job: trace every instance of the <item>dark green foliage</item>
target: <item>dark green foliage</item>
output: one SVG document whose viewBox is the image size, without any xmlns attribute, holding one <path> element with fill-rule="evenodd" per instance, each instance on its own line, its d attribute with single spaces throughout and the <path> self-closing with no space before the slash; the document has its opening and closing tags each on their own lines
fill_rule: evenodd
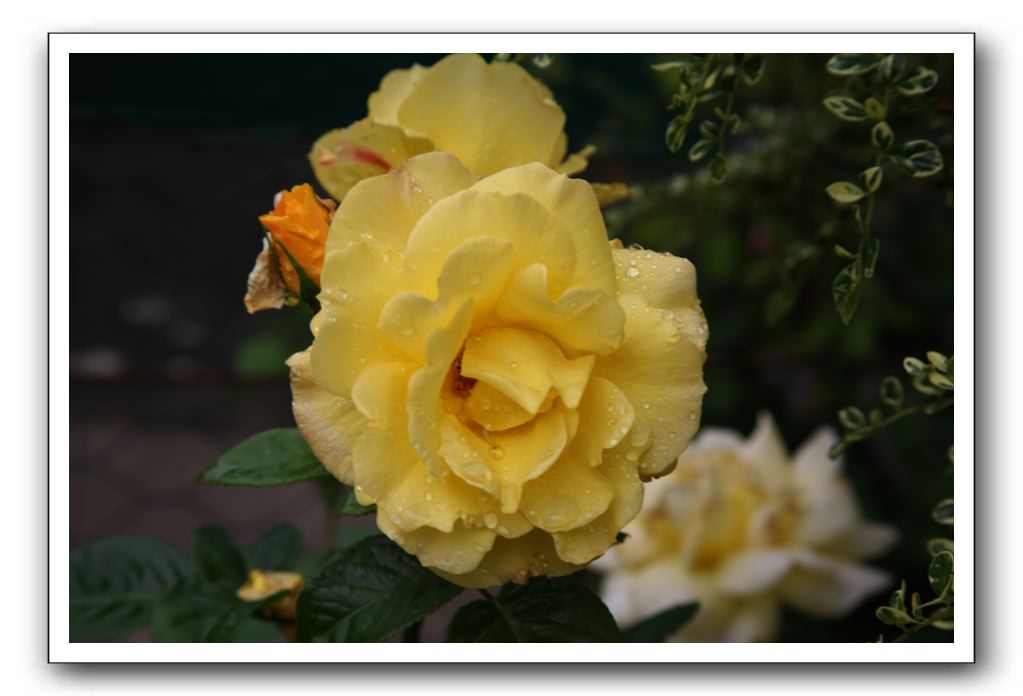
<svg viewBox="0 0 1023 696">
<path fill-rule="evenodd" d="M 330 476 L 295 428 L 279 428 L 265 431 L 245 440 L 226 452 L 208 469 L 201 474 L 200 482 L 230 485 L 268 486 L 289 484 L 306 480 Z"/>
<path fill-rule="evenodd" d="M 621 642 L 622 636 L 609 612 L 596 594 L 570 579 L 554 578 L 534 578 L 524 585 L 506 584 L 495 597 L 475 601 L 459 609 L 447 628 L 446 642 Z"/>
<path fill-rule="evenodd" d="M 694 617 L 699 607 L 698 603 L 687 603 L 666 609 L 641 621 L 623 632 L 625 642 L 642 643 L 662 642 L 681 628 Z"/>
<path fill-rule="evenodd" d="M 322 563 L 317 574 L 309 580 L 298 602 L 298 634 L 301 641 L 332 642 L 369 642 L 382 641 L 418 621 L 459 594 L 461 589 L 427 570 L 415 559 L 382 535 L 376 535 L 334 553 Z"/>
<path fill-rule="evenodd" d="M 155 602 L 176 586 L 191 579 L 195 575 L 186 558 L 180 551 L 161 542 L 140 538 L 110 538 L 75 550 L 70 557 L 70 632 L 72 640 L 120 638 L 147 625 Z"/>
</svg>

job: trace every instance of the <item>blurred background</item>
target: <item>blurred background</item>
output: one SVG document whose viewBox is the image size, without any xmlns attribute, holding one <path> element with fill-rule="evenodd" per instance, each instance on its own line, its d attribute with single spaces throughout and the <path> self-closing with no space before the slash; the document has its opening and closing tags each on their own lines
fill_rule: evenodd
<svg viewBox="0 0 1023 696">
<path fill-rule="evenodd" d="M 241 543 L 284 521 L 302 530 L 307 553 L 318 552 L 339 536 L 314 484 L 264 489 L 200 486 L 195 479 L 224 450 L 264 428 L 293 426 L 285 358 L 309 343 L 305 308 L 248 315 L 242 304 L 246 278 L 262 242 L 257 216 L 271 209 L 274 192 L 314 178 L 305 156 L 318 135 L 366 116 L 366 99 L 389 69 L 439 60 L 434 55 L 123 55 L 81 54 L 71 56 L 71 548 L 113 535 L 151 536 L 183 547 L 195 526 L 221 524 Z M 706 165 L 667 151 L 664 134 L 677 77 L 649 69 L 672 56 L 557 53 L 547 68 L 526 67 L 550 87 L 566 113 L 570 152 L 592 143 L 599 148 L 583 177 L 598 182 L 627 182 L 637 187 L 637 197 L 606 210 L 609 236 L 690 258 L 699 270 L 699 292 L 710 328 L 703 423 L 750 432 L 758 410 L 771 410 L 792 450 L 823 423 L 839 428 L 834 413 L 845 405 L 878 406 L 877 386 L 887 374 L 902 375 L 902 358 L 952 350 L 952 70 L 949 56 L 908 56 L 909 66 L 925 63 L 941 76 L 937 89 L 888 118 L 899 139 L 926 138 L 940 146 L 945 170 L 927 179 L 904 178 L 881 190 L 872 225 L 882 244 L 878 268 L 849 327 L 841 324 L 831 297 L 831 280 L 844 264 L 831 250 L 837 242 L 855 249 L 855 223 L 824 194 L 826 184 L 852 176 L 873 162 L 864 126 L 836 120 L 820 103 L 844 84 L 825 70 L 826 55 L 767 55 L 763 80 L 738 89 L 734 107 L 744 125 L 728 142 L 728 180 L 712 184 Z M 933 416 L 911 416 L 846 452 L 845 466 L 869 518 L 898 525 L 903 540 L 879 565 L 918 588 L 926 586 L 926 540 L 945 532 L 930 520 L 930 508 L 951 488 L 952 409 Z M 872 615 L 881 596 L 839 622 L 822 623 L 786 613 L 781 640 L 869 641 L 883 628 Z M 344 539 L 369 523 L 345 520 Z"/>
</svg>

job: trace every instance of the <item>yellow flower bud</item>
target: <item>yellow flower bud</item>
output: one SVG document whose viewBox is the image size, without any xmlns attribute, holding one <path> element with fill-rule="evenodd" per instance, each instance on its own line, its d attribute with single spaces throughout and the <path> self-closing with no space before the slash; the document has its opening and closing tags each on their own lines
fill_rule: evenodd
<svg viewBox="0 0 1023 696">
<path fill-rule="evenodd" d="M 244 601 L 249 602 L 260 601 L 283 591 L 288 591 L 287 595 L 260 608 L 260 613 L 275 619 L 285 621 L 294 621 L 297 601 L 303 586 L 303 577 L 298 573 L 283 571 L 267 571 L 252 569 L 246 583 L 236 591 L 237 596 Z"/>
</svg>

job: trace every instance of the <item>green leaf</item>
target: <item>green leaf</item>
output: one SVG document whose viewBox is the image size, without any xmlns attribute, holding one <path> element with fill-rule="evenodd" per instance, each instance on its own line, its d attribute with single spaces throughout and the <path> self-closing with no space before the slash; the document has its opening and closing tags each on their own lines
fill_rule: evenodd
<svg viewBox="0 0 1023 696">
<path fill-rule="evenodd" d="M 876 617 L 885 624 L 891 625 L 902 626 L 913 623 L 912 617 L 906 613 L 890 607 L 884 606 L 877 609 L 875 613 Z"/>
<path fill-rule="evenodd" d="M 688 64 L 686 61 L 670 61 L 651 65 L 650 68 L 657 72 L 666 72 L 674 70 L 679 70 Z"/>
<path fill-rule="evenodd" d="M 831 96 L 823 100 L 823 103 L 826 108 L 839 118 L 843 120 L 856 122 L 865 120 L 869 117 L 864 104 L 852 98 L 844 96 Z"/>
<path fill-rule="evenodd" d="M 493 599 L 475 601 L 460 608 L 455 614 L 446 631 L 445 642 L 621 642 L 623 638 L 610 613 L 597 595 L 580 584 L 563 578 L 540 578 L 531 579 L 526 585 L 506 584 Z"/>
<path fill-rule="evenodd" d="M 906 96 L 915 96 L 923 94 L 929 91 L 935 87 L 938 81 L 938 74 L 934 71 L 920 65 L 914 73 L 901 80 L 898 87 L 899 92 Z"/>
<path fill-rule="evenodd" d="M 932 511 L 932 518 L 940 524 L 949 525 L 954 525 L 954 503 L 953 499 L 944 499 L 938 503 Z"/>
<path fill-rule="evenodd" d="M 864 101 L 864 108 L 867 116 L 876 120 L 882 120 L 885 116 L 885 107 L 879 100 L 871 96 Z"/>
<path fill-rule="evenodd" d="M 883 82 L 888 85 L 892 85 L 901 75 L 905 67 L 905 60 L 901 55 L 895 54 L 889 54 L 879 62 L 878 70 Z"/>
<path fill-rule="evenodd" d="M 949 358 L 937 351 L 928 351 L 926 354 L 928 361 L 938 370 L 944 373 L 948 371 L 949 367 Z"/>
<path fill-rule="evenodd" d="M 882 182 L 883 175 L 881 167 L 877 166 L 873 166 L 865 170 L 861 173 L 861 179 L 868 192 L 876 192 L 879 188 Z"/>
<path fill-rule="evenodd" d="M 335 548 L 340 549 L 351 546 L 369 537 L 379 534 L 379 532 L 375 525 L 366 525 L 346 522 L 339 525 L 335 544 Z"/>
<path fill-rule="evenodd" d="M 841 270 L 833 282 L 833 298 L 838 312 L 843 323 L 848 325 L 857 310 L 860 300 L 861 284 L 856 274 L 855 264 L 850 264 Z"/>
<path fill-rule="evenodd" d="M 345 549 L 336 552 L 326 559 L 299 597 L 297 612 L 298 636 L 301 641 L 332 642 L 371 642 L 382 641 L 441 607 L 461 592 L 462 588 L 446 581 L 423 567 L 416 558 L 407 554 L 383 535 L 376 535 Z"/>
<path fill-rule="evenodd" d="M 839 54 L 831 57 L 826 64 L 826 68 L 829 73 L 842 76 L 857 75 L 867 72 L 874 68 L 881 61 L 881 56 L 876 54 Z"/>
<path fill-rule="evenodd" d="M 762 77 L 765 65 L 763 54 L 745 54 L 739 65 L 739 72 L 744 82 L 749 85 L 756 84 Z"/>
<path fill-rule="evenodd" d="M 72 640 L 92 639 L 97 640 L 118 638 L 145 627 L 148 623 L 153 606 L 158 599 L 178 585 L 189 581 L 195 576 L 186 556 L 176 549 L 159 541 L 141 538 L 110 538 L 76 549 L 70 555 L 70 636 Z"/>
<path fill-rule="evenodd" d="M 843 426 L 850 430 L 855 430 L 864 427 L 867 423 L 866 418 L 861 410 L 856 407 L 847 407 L 842 409 L 838 413 L 838 417 Z"/>
<path fill-rule="evenodd" d="M 623 631 L 624 641 L 634 643 L 657 643 L 664 642 L 667 637 L 675 633 L 695 615 L 699 607 L 699 603 L 688 603 L 675 606 L 660 612 Z"/>
<path fill-rule="evenodd" d="M 905 599 L 906 587 L 906 583 L 904 580 L 900 582 L 900 587 L 891 594 L 889 602 L 889 606 L 897 611 L 904 612 L 906 608 Z"/>
<path fill-rule="evenodd" d="M 711 165 L 711 177 L 713 182 L 719 184 L 723 183 L 727 177 L 728 169 L 726 158 L 721 154 L 717 154 L 713 159 Z"/>
<path fill-rule="evenodd" d="M 916 140 L 905 143 L 901 154 L 892 154 L 892 160 L 910 174 L 915 177 L 923 177 L 930 176 L 940 171 L 943 167 L 943 158 L 937 146 L 926 140 Z"/>
<path fill-rule="evenodd" d="M 550 66 L 553 61 L 553 56 L 550 54 L 534 54 L 531 59 L 533 65 L 539 69 L 545 69 Z"/>
<path fill-rule="evenodd" d="M 871 129 L 871 143 L 880 150 L 887 151 L 892 145 L 894 141 L 894 135 L 892 130 L 888 123 L 884 121 L 880 121 Z"/>
<path fill-rule="evenodd" d="M 264 570 L 291 570 L 295 565 L 301 552 L 302 540 L 298 529 L 289 524 L 282 524 L 272 529 L 248 546 L 246 551 L 249 567 Z"/>
<path fill-rule="evenodd" d="M 226 452 L 209 468 L 200 475 L 200 482 L 227 485 L 268 486 L 289 484 L 330 475 L 313 453 L 296 428 L 280 428 L 265 431 L 247 439 Z"/>
<path fill-rule="evenodd" d="M 706 139 L 712 141 L 717 140 L 721 134 L 721 125 L 711 120 L 705 120 L 700 123 L 699 130 L 700 134 Z"/>
<path fill-rule="evenodd" d="M 901 406 L 904 396 L 904 390 L 901 382 L 897 377 L 888 376 L 882 380 L 880 388 L 880 396 L 882 401 L 886 404 L 897 408 Z"/>
<path fill-rule="evenodd" d="M 154 610 L 151 625 L 151 635 L 154 642 L 234 642 L 245 628 L 256 609 L 287 594 L 285 590 L 258 602 L 246 603 L 236 597 L 231 591 L 202 584 L 183 585 L 158 602 Z"/>
<path fill-rule="evenodd" d="M 880 241 L 878 237 L 872 237 L 866 244 L 864 250 L 864 277 L 869 279 L 873 277 L 879 253 Z"/>
<path fill-rule="evenodd" d="M 712 140 L 702 139 L 696 142 L 690 149 L 688 155 L 689 160 L 694 162 L 698 161 L 707 155 L 711 150 L 715 144 Z"/>
<path fill-rule="evenodd" d="M 911 357 L 906 357 L 903 362 L 903 367 L 908 374 L 915 377 L 916 376 L 923 375 L 927 370 L 927 366 L 919 359 Z"/>
<path fill-rule="evenodd" d="M 202 526 L 194 532 L 189 543 L 190 554 L 199 572 L 200 577 L 208 583 L 232 592 L 241 586 L 246 581 L 248 573 L 248 565 L 244 554 L 228 536 L 222 528 L 215 526 Z"/>
<path fill-rule="evenodd" d="M 865 196 L 866 192 L 854 183 L 843 181 L 831 183 L 825 190 L 831 198 L 837 202 L 845 204 L 853 203 L 859 200 Z"/>
<path fill-rule="evenodd" d="M 354 492 L 350 490 L 339 511 L 339 516 L 362 516 L 376 513 L 376 505 L 365 506 L 359 503 Z"/>
<path fill-rule="evenodd" d="M 954 558 L 953 554 L 948 551 L 941 551 L 932 558 L 928 570 L 928 577 L 929 583 L 934 593 L 940 598 L 945 598 L 951 590 L 950 584 L 953 580 Z"/>
<path fill-rule="evenodd" d="M 675 116 L 669 123 L 666 132 L 666 142 L 670 151 L 674 153 L 679 151 L 683 145 L 685 140 L 686 134 L 692 119 L 691 109 L 688 110 Z"/>
</svg>

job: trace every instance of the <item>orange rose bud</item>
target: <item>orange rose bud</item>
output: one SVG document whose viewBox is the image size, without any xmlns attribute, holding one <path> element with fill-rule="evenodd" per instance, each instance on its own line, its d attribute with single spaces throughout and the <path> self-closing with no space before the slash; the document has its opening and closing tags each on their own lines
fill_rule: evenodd
<svg viewBox="0 0 1023 696">
<path fill-rule="evenodd" d="M 309 184 L 301 184 L 288 191 L 281 192 L 272 211 L 259 217 L 261 224 L 273 238 L 279 266 L 288 290 L 295 295 L 299 294 L 300 283 L 298 273 L 280 246 L 284 247 L 313 283 L 319 286 L 324 257 L 324 249 L 335 204 L 318 198 Z"/>
</svg>

